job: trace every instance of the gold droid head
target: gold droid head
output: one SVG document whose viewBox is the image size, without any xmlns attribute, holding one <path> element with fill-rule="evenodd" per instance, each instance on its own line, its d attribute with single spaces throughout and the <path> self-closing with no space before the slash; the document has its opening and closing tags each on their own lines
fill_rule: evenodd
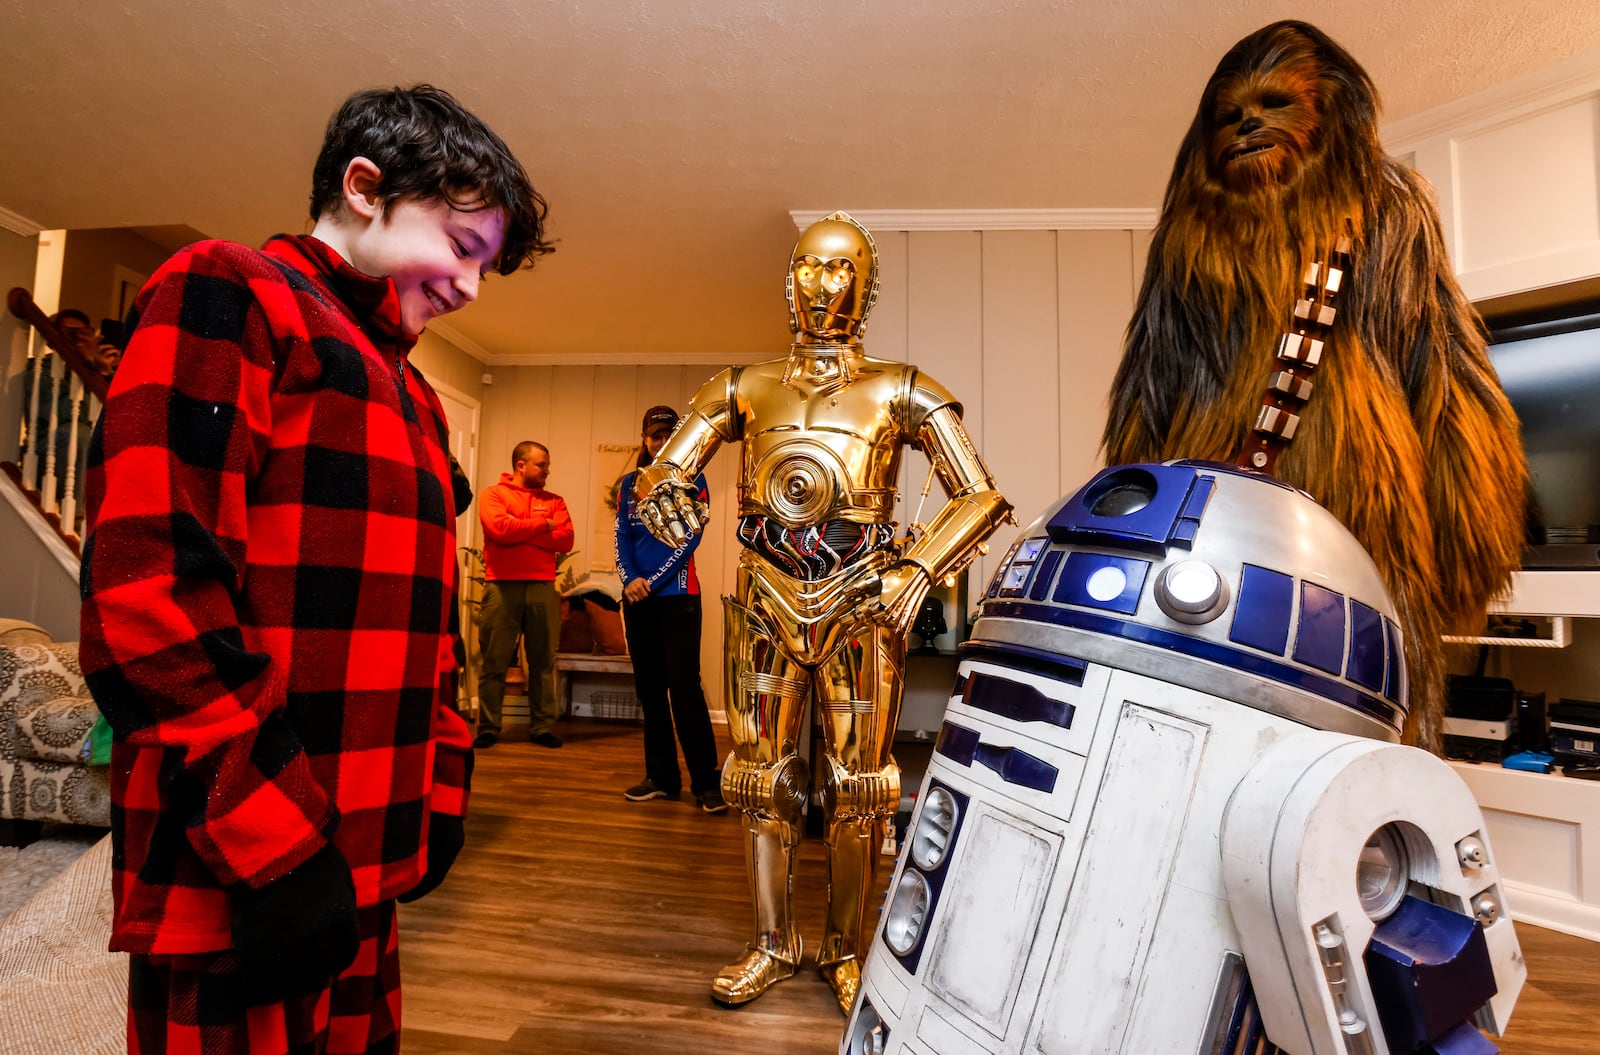
<svg viewBox="0 0 1600 1055">
<path fill-rule="evenodd" d="M 845 212 L 835 212 L 814 223 L 801 233 L 794 250 L 786 283 L 791 328 L 801 343 L 853 343 L 860 340 L 870 311 L 878 293 L 878 272 L 875 247 L 869 232 Z"/>
</svg>

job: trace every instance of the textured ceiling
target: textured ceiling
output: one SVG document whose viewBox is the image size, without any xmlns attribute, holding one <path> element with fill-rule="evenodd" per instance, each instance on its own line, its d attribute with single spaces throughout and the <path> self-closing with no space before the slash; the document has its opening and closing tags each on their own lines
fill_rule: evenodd
<svg viewBox="0 0 1600 1055">
<path fill-rule="evenodd" d="M 482 300 L 448 322 L 494 355 L 741 357 L 779 350 L 787 340 L 781 273 L 795 234 L 787 210 L 1149 208 L 1157 206 L 1175 149 L 1209 71 L 1234 40 L 1276 18 L 1309 16 L 1356 55 L 1377 81 L 1391 122 L 1600 46 L 1600 5 L 1591 0 L 1344 0 L 1319 12 L 1268 0 L 1094 0 L 811 0 L 438 0 L 422 5 L 388 0 L 36 2 L 0 13 L 0 110 L 8 148 L 0 169 L 0 206 L 50 228 L 181 225 L 254 244 L 277 230 L 303 230 L 310 169 L 327 116 L 353 88 L 428 80 L 453 91 L 507 139 L 549 201 L 559 250 L 531 272 L 489 282 Z"/>
</svg>

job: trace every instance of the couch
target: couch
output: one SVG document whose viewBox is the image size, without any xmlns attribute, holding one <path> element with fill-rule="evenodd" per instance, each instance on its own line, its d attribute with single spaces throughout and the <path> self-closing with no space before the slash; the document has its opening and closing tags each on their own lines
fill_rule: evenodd
<svg viewBox="0 0 1600 1055">
<path fill-rule="evenodd" d="M 79 663 L 77 642 L 56 642 L 40 627 L 14 620 L 0 620 L 0 821 L 10 822 L 11 833 L 26 839 L 37 833 L 40 821 L 108 827 L 110 811 L 108 766 L 91 764 L 95 744 L 103 744 L 103 733 L 94 733 L 99 714 L 85 684 Z"/>
</svg>

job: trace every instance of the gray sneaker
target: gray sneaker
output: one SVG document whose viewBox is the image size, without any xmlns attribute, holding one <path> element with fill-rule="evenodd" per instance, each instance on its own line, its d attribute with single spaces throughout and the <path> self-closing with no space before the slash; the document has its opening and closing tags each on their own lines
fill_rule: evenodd
<svg viewBox="0 0 1600 1055">
<path fill-rule="evenodd" d="M 716 814 L 726 811 L 729 807 L 718 788 L 712 788 L 697 795 L 697 799 L 701 809 L 708 814 Z"/>
<path fill-rule="evenodd" d="M 677 794 L 668 792 L 658 786 L 651 779 L 647 778 L 623 792 L 625 799 L 632 802 L 642 802 L 655 799 L 670 798 L 676 798 Z"/>
</svg>

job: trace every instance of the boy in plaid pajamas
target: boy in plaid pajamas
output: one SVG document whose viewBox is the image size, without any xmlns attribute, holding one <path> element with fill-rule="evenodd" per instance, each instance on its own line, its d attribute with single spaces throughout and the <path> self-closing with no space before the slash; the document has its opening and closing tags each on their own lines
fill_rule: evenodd
<svg viewBox="0 0 1600 1055">
<path fill-rule="evenodd" d="M 451 681 L 456 518 L 443 409 L 406 357 L 428 320 L 471 302 L 488 272 L 509 274 L 551 248 L 542 236 L 545 205 L 502 140 L 445 92 L 424 86 L 353 94 L 331 121 L 313 175 L 311 236 L 275 237 L 259 251 L 216 240 L 189 246 L 163 265 L 135 301 L 136 327 L 110 392 L 90 457 L 87 536 L 82 567 L 82 662 L 95 698 L 115 732 L 112 764 L 115 913 L 111 949 L 130 952 L 129 1052 L 277 1054 L 395 1052 L 400 1033 L 395 901 L 421 897 L 440 883 L 461 847 L 472 751 L 467 727 L 440 686 Z"/>
</svg>

